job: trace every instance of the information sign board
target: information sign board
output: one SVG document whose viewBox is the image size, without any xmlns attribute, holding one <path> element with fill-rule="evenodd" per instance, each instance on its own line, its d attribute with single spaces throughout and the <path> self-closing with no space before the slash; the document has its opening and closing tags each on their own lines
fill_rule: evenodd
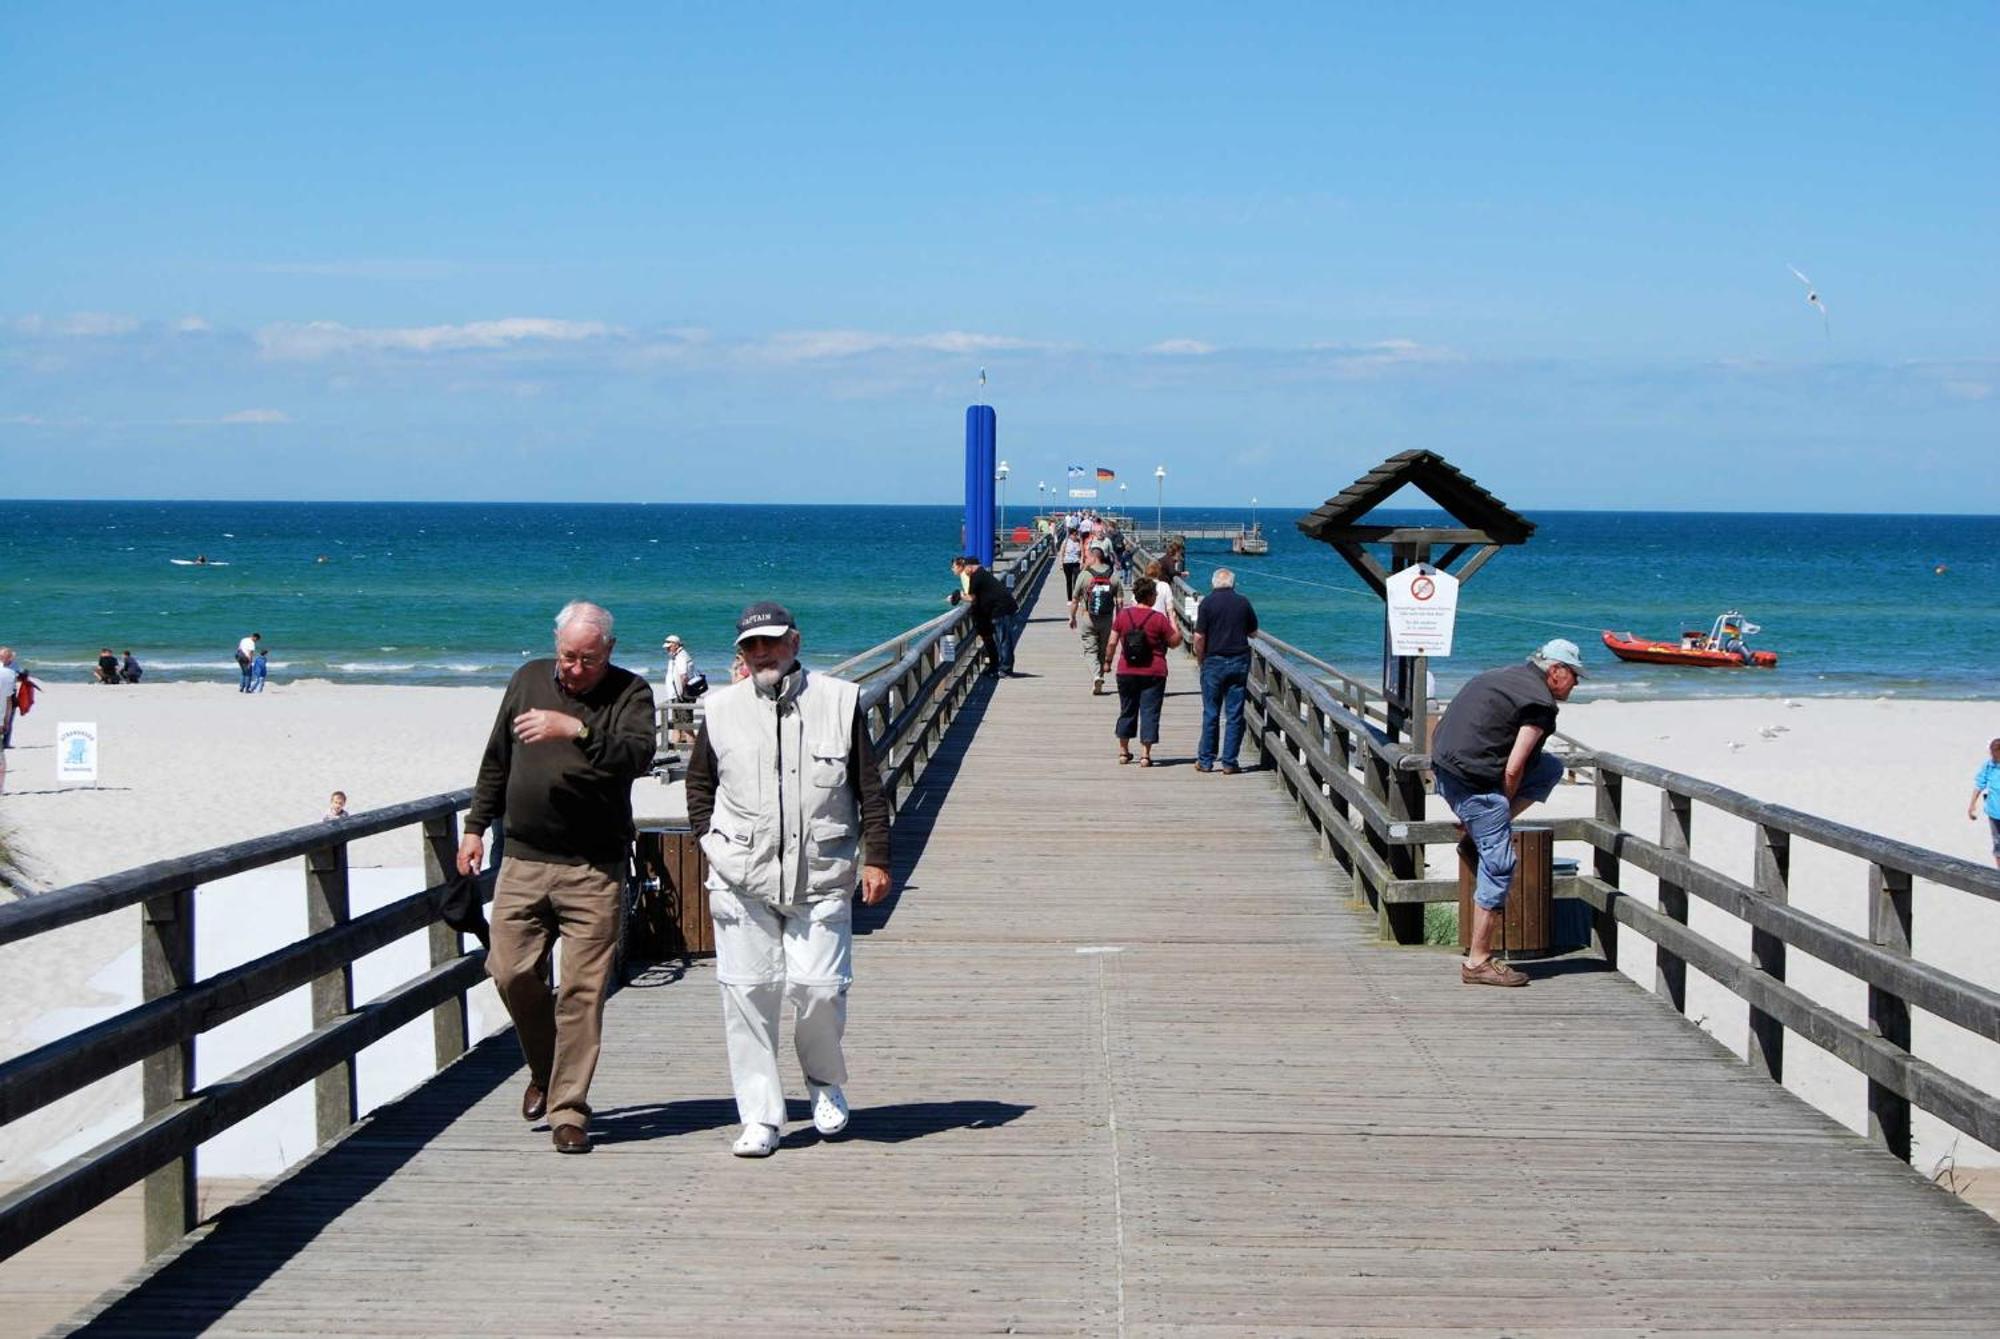
<svg viewBox="0 0 2000 1339">
<path fill-rule="evenodd" d="M 1414 565 L 1392 574 L 1387 578 L 1385 596 L 1391 655 L 1402 656 L 1450 657 L 1460 582 L 1449 573 L 1424 565 Z"/>
<path fill-rule="evenodd" d="M 95 784 L 98 778 L 98 738 L 96 722 L 59 722 L 57 726 L 56 779 L 58 785 L 81 783 Z"/>
</svg>

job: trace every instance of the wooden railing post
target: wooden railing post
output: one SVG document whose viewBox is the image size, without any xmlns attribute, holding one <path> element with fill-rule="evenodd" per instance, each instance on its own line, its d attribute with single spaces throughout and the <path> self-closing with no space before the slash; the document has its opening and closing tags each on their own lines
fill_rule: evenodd
<svg viewBox="0 0 2000 1339">
<path fill-rule="evenodd" d="M 1755 829 L 1754 885 L 1759 894 L 1778 904 L 1788 902 L 1791 833 L 1781 828 L 1759 822 Z M 1749 1010 L 1748 1059 L 1761 1065 L 1772 1081 L 1782 1083 L 1784 1062 L 1784 1029 L 1777 1019 L 1752 1005 Z M 1787 968 L 1786 943 L 1777 935 L 1752 926 L 1750 951 L 1752 966 L 1775 981 L 1784 982 Z"/>
<path fill-rule="evenodd" d="M 1596 770 L 1595 817 L 1617 833 L 1623 831 L 1622 776 L 1599 763 Z M 1609 905 L 1605 909 L 1592 911 L 1592 946 L 1614 969 L 1618 963 L 1618 923 Z M 1594 873 L 1599 880 L 1614 888 L 1619 888 L 1622 863 L 1615 851 L 1597 848 L 1593 852 Z"/>
<path fill-rule="evenodd" d="M 422 825 L 424 877 L 428 888 L 438 886 L 456 874 L 457 820 L 456 812 L 425 820 Z M 458 993 L 431 1010 L 436 1064 L 440 1070 L 465 1053 L 469 1043 L 469 1024 L 466 994 Z M 432 967 L 448 964 L 463 955 L 461 934 L 440 920 L 432 922 L 427 933 Z"/>
<path fill-rule="evenodd" d="M 1870 936 L 1873 942 L 1907 956 L 1912 942 L 1912 877 L 1906 871 L 1870 862 Z M 1905 1163 L 1911 1155 L 1911 1121 L 1909 1099 L 1870 1079 L 1867 1091 L 1870 1134 Z M 1872 983 L 1868 990 L 1868 1019 L 1871 1032 L 1906 1053 L 1911 1045 L 1910 1009 L 1905 999 Z"/>
<path fill-rule="evenodd" d="M 147 1003 L 172 994 L 195 980 L 195 888 L 189 887 L 150 897 L 143 905 L 141 945 L 142 995 Z M 197 1224 L 196 1157 L 192 1151 L 149 1174 L 144 1180 L 144 1247 L 149 1257 L 173 1245 Z M 148 1056 L 142 1066 L 142 1107 L 145 1117 L 154 1116 L 190 1096 L 195 1070 L 195 1041 L 191 1038 Z"/>
<path fill-rule="evenodd" d="M 1661 794 L 1660 823 L 1660 845 L 1669 852 L 1687 856 L 1691 850 L 1691 798 L 1664 788 Z M 1656 947 L 1656 992 L 1668 998 L 1678 1012 L 1686 1012 L 1686 965 L 1684 960 L 1663 947 Z M 1662 876 L 1658 882 L 1659 911 L 1682 926 L 1687 924 L 1689 913 L 1688 895 L 1684 887 Z"/>
<path fill-rule="evenodd" d="M 318 934 L 350 920 L 350 897 L 347 844 L 342 842 L 310 852 L 306 858 L 307 933 Z M 315 1125 L 317 1142 L 324 1144 L 336 1138 L 353 1123 L 357 1115 L 357 1093 L 354 1063 L 350 1060 L 332 1066 L 315 1078 Z M 353 1010 L 353 977 L 351 962 L 313 980 L 310 991 L 312 1022 L 315 1029 L 346 1016 Z"/>
<path fill-rule="evenodd" d="M 1384 763 L 1389 814 L 1392 822 L 1422 821 L 1425 810 L 1425 787 L 1421 775 L 1414 771 L 1391 770 Z M 1424 903 L 1391 903 L 1384 898 L 1378 918 L 1386 937 L 1398 944 L 1412 945 L 1424 942 Z M 1398 842 L 1388 845 L 1387 854 L 1391 875 L 1400 880 L 1416 879 L 1423 874 L 1421 846 Z"/>
</svg>

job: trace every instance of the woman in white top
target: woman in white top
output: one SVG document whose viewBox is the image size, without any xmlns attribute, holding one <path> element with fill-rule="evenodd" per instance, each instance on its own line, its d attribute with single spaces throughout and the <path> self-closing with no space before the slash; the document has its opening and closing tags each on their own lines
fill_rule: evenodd
<svg viewBox="0 0 2000 1339">
<path fill-rule="evenodd" d="M 677 704 L 692 703 L 700 694 L 693 689 L 693 682 L 701 678 L 690 655 L 677 635 L 670 634 L 662 644 L 668 656 L 666 687 L 670 700 Z M 693 713 L 688 711 L 674 711 L 671 715 L 671 741 L 675 743 L 692 743 L 694 739 L 692 728 Z"/>
</svg>

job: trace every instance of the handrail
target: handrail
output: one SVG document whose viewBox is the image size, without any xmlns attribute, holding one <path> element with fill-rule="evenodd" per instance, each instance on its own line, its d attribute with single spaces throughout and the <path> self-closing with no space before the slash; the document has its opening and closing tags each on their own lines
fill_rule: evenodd
<svg viewBox="0 0 2000 1339">
<path fill-rule="evenodd" d="M 450 877 L 457 841 L 457 814 L 469 806 L 472 792 L 462 789 L 150 864 L 0 907 L 0 942 L 16 941 L 137 905 L 141 906 L 142 1003 L 0 1064 L 0 1123 L 10 1122 L 135 1064 L 144 1067 L 142 1120 L 0 1198 L 0 1260 L 54 1231 L 143 1178 L 146 1250 L 150 1256 L 172 1244 L 196 1225 L 195 1158 L 206 1140 L 301 1086 L 315 1085 L 316 1130 L 322 1143 L 349 1128 L 359 1114 L 352 1061 L 363 1048 L 428 1011 L 432 1016 L 435 1060 L 440 1069 L 468 1049 L 466 995 L 483 977 L 484 949 L 464 952 L 463 938 L 439 921 L 435 895 Z M 197 893 L 205 883 L 303 856 L 308 934 L 246 964 L 203 978 L 195 977 Z M 265 1003 L 309 985 L 314 1031 L 273 1051 L 237 1073 L 196 1089 L 193 1059 L 198 1036 Z M 364 915 L 350 916 L 347 850 L 353 840 L 414 826 L 419 829 L 425 888 Z M 353 963 L 367 954 L 427 929 L 430 966 L 426 971 L 358 1009 L 353 1002 Z M 481 898 L 491 895 L 492 870 L 481 877 Z"/>
<path fill-rule="evenodd" d="M 1556 841 L 1584 844 L 1594 871 L 1557 880 L 1557 895 L 1578 897 L 1593 910 L 1593 942 L 1615 966 L 1621 926 L 1654 941 L 1656 992 L 1685 1015 L 1687 968 L 1694 967 L 1748 1004 L 1750 1059 L 1775 1081 L 1783 1079 L 1785 1031 L 1792 1030 L 1861 1072 L 1867 1081 L 1870 1134 L 1906 1162 L 1911 1156 L 1911 1112 L 1918 1108 L 1987 1143 L 2000 1138 L 2000 1098 L 1912 1054 L 1911 1012 L 1919 1009 L 1990 1041 L 2000 1041 L 2000 994 L 1911 955 L 1914 880 L 2000 902 L 2000 871 L 1753 797 L 1709 781 L 1568 741 L 1579 750 L 1571 760 L 1596 772 L 1595 816 L 1552 820 Z M 1387 739 L 1304 668 L 1320 662 L 1262 635 L 1253 641 L 1252 674 L 1246 709 L 1258 748 L 1323 843 L 1375 908 L 1384 937 L 1407 943 L 1421 938 L 1421 904 L 1457 897 L 1456 883 L 1423 879 L 1427 849 L 1457 843 L 1455 824 L 1424 821 L 1426 756 Z M 1793 843 L 1808 842 L 1866 862 L 1871 917 L 1867 934 L 1856 933 L 1789 904 Z M 1724 812 L 1753 825 L 1755 878 L 1748 884 L 1704 865 L 1693 856 L 1690 839 L 1697 805 Z M 1785 982 L 1787 953 L 1794 947 L 1868 987 L 1868 1019 L 1858 1023 Z M 1747 957 L 1689 928 L 1689 898 L 1699 898 L 1747 924 L 1751 933 Z M 1626 781 L 1661 791 L 1659 839 L 1633 832 L 1623 820 Z M 1618 887 L 1626 863 L 1658 880 L 1657 908 L 1639 903 Z"/>
<path fill-rule="evenodd" d="M 152 896 L 219 879 L 335 845 L 341 845 L 468 808 L 472 792 L 467 788 L 248 839 L 192 855 L 167 859 L 0 905 L 0 946 L 141 903 Z"/>
</svg>

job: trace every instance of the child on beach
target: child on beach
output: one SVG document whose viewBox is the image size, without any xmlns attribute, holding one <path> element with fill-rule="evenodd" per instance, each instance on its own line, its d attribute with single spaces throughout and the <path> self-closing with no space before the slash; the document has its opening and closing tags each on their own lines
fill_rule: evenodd
<svg viewBox="0 0 2000 1339">
<path fill-rule="evenodd" d="M 253 656 L 250 669 L 250 682 L 247 691 L 254 693 L 262 692 L 265 688 L 267 676 L 267 650 L 260 646 Z"/>
<path fill-rule="evenodd" d="M 1979 818 L 1978 808 L 1980 800 L 1984 798 L 1992 855 L 1996 867 L 2000 867 L 2000 737 L 1989 742 L 1989 757 L 1976 774 L 1974 787 L 1966 815 L 1970 821 Z"/>
</svg>

